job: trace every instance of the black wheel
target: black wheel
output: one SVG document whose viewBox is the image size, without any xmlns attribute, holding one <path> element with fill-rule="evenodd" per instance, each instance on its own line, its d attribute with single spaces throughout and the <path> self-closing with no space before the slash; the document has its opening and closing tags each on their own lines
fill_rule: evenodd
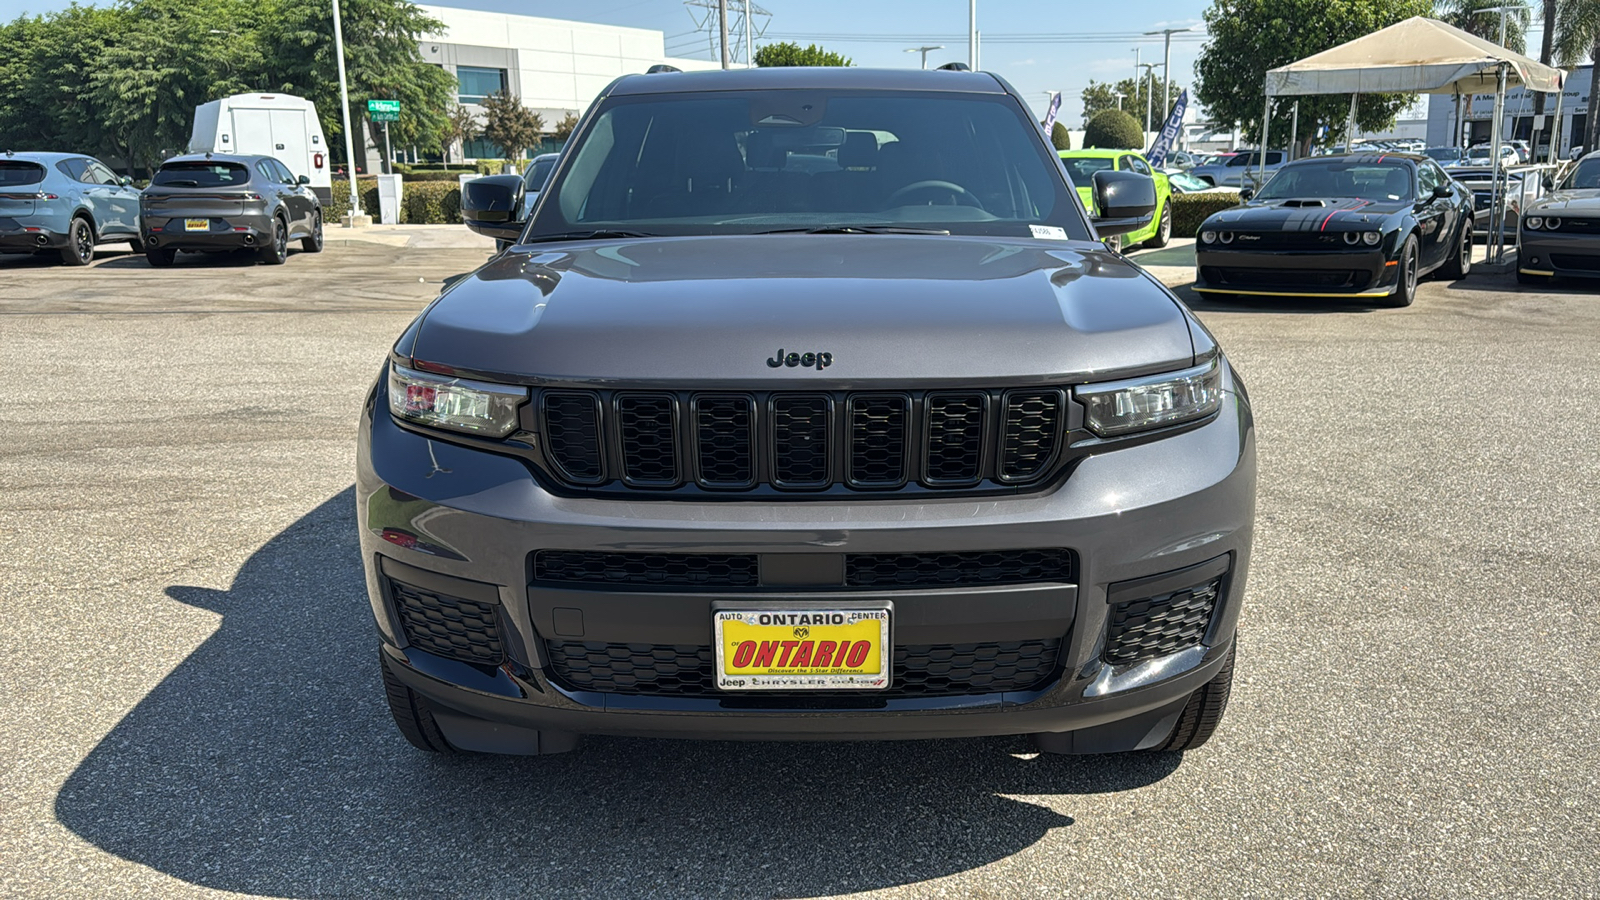
<svg viewBox="0 0 1600 900">
<path fill-rule="evenodd" d="M 1170 241 L 1172 232 L 1170 197 L 1169 201 L 1163 208 L 1156 234 L 1144 242 L 1143 247 L 1157 249 L 1167 246 Z"/>
<path fill-rule="evenodd" d="M 1407 307 L 1413 303 L 1418 284 L 1419 270 L 1417 243 L 1415 236 L 1407 236 L 1399 254 L 1398 261 L 1399 270 L 1395 292 L 1388 298 L 1387 305 L 1394 307 Z"/>
<path fill-rule="evenodd" d="M 427 705 L 426 701 L 399 681 L 391 672 L 380 650 L 380 663 L 387 701 L 396 726 L 409 743 L 423 751 L 448 754 L 457 752 L 445 738 Z"/>
<path fill-rule="evenodd" d="M 1438 272 L 1442 278 L 1453 280 L 1459 279 L 1468 275 L 1471 269 L 1474 244 L 1473 232 L 1470 224 L 1463 223 L 1461 236 L 1457 243 L 1457 251 L 1440 268 Z"/>
<path fill-rule="evenodd" d="M 314 213 L 314 225 L 312 235 L 302 240 L 302 249 L 308 253 L 320 253 L 323 249 L 324 241 L 322 215 L 320 210 Z"/>
<path fill-rule="evenodd" d="M 259 257 L 262 262 L 269 265 L 281 265 L 286 261 L 288 253 L 288 230 L 287 225 L 283 219 L 275 216 L 273 220 L 273 234 L 269 243 L 261 248 L 259 252 Z"/>
<path fill-rule="evenodd" d="M 1199 748 L 1212 736 L 1226 709 L 1231 691 L 1238 638 L 1235 634 L 1234 643 L 1224 664 L 1215 677 L 1192 695 L 1167 741 L 1151 750 L 1162 752 L 1182 752 Z"/>
<path fill-rule="evenodd" d="M 1548 287 L 1553 281 L 1551 276 L 1528 273 L 1519 269 L 1517 273 L 1517 282 L 1522 285 Z"/>
<path fill-rule="evenodd" d="M 95 237 L 92 227 L 87 219 L 79 217 L 73 219 L 68 231 L 68 242 L 60 251 L 61 262 L 70 266 L 87 266 L 93 261 Z"/>
<path fill-rule="evenodd" d="M 170 248 L 159 248 L 151 247 L 144 250 L 147 260 L 152 267 L 167 267 L 172 265 L 177 251 Z"/>
</svg>

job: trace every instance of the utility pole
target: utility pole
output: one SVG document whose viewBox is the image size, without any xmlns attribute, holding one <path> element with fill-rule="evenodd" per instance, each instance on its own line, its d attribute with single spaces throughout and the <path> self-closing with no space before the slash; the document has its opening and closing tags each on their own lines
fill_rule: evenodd
<svg viewBox="0 0 1600 900">
<path fill-rule="evenodd" d="M 1196 26 L 1189 26 L 1182 28 L 1172 28 L 1150 31 L 1144 34 L 1149 35 L 1163 35 L 1165 42 L 1164 61 L 1163 65 L 1164 75 L 1164 94 L 1163 117 L 1167 116 L 1170 112 L 1170 54 L 1171 38 L 1173 34 L 1191 31 Z"/>
<path fill-rule="evenodd" d="M 745 0 L 744 7 L 744 15 L 746 58 L 746 68 L 754 68 L 752 28 L 751 19 L 751 0 Z"/>
<path fill-rule="evenodd" d="M 354 225 L 357 219 L 362 213 L 356 181 L 356 169 L 351 126 L 350 109 L 342 39 L 342 26 L 339 0 L 332 1 L 337 70 L 339 81 L 344 139 L 347 156 L 347 175 L 350 192 L 350 225 Z"/>
<path fill-rule="evenodd" d="M 728 42 L 729 38 L 729 30 L 727 18 L 727 0 L 719 0 L 718 7 L 720 38 L 720 57 L 721 67 L 724 71 L 730 68 L 730 58 Z"/>
<path fill-rule="evenodd" d="M 927 54 L 931 51 L 944 49 L 944 45 L 938 45 L 936 46 L 922 46 L 911 48 L 906 48 L 904 52 L 919 52 L 921 55 L 921 68 L 926 71 Z"/>
<path fill-rule="evenodd" d="M 973 71 L 978 71 L 979 67 L 978 54 L 978 38 L 976 4 L 977 0 L 969 0 L 969 68 Z"/>
<path fill-rule="evenodd" d="M 1158 64 L 1142 64 L 1147 82 L 1144 88 L 1146 94 L 1147 104 L 1144 128 L 1146 145 L 1148 144 L 1152 121 L 1153 91 L 1153 70 Z"/>
</svg>

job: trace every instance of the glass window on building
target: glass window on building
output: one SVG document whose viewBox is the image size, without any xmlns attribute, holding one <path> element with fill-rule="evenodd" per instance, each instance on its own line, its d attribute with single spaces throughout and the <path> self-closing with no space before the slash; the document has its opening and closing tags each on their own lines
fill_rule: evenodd
<svg viewBox="0 0 1600 900">
<path fill-rule="evenodd" d="M 459 89 L 458 98 L 461 103 L 481 104 L 488 95 L 507 90 L 505 69 L 459 66 L 457 71 Z"/>
<path fill-rule="evenodd" d="M 503 151 L 491 142 L 481 137 L 464 143 L 463 148 L 463 155 L 470 159 L 499 159 L 504 158 Z"/>
</svg>

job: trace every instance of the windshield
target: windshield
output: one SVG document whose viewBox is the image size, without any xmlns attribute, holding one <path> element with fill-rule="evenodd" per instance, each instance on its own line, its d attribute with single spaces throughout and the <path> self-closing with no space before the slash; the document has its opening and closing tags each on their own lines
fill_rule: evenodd
<svg viewBox="0 0 1600 900">
<path fill-rule="evenodd" d="M 610 230 L 647 234 L 724 234 L 871 225 L 976 234 L 1031 236 L 1030 225 L 1058 226 L 1072 239 L 1088 239 L 1088 230 L 1035 124 L 1010 95 L 779 90 L 613 97 L 578 138 L 558 179 L 549 186 L 554 202 L 541 203 L 527 237 Z"/>
<path fill-rule="evenodd" d="M 1428 148 L 1424 152 L 1428 157 L 1436 161 L 1445 161 L 1458 160 L 1464 158 L 1464 153 L 1460 148 L 1446 147 L 1440 147 L 1438 148 Z"/>
<path fill-rule="evenodd" d="M 531 163 L 525 176 L 524 187 L 526 191 L 535 192 L 542 191 L 544 185 L 554 168 L 556 157 L 537 159 Z"/>
<path fill-rule="evenodd" d="M 1401 162 L 1357 162 L 1324 158 L 1296 163 L 1280 169 L 1255 197 L 1260 200 L 1335 198 L 1356 198 L 1379 202 L 1407 200 L 1413 196 L 1412 175 L 1407 165 Z"/>
<path fill-rule="evenodd" d="M 1578 163 L 1563 182 L 1562 188 L 1568 190 L 1585 190 L 1600 189 L 1600 159 L 1587 159 Z"/>
<path fill-rule="evenodd" d="M 1074 185 L 1080 188 L 1092 186 L 1092 177 L 1095 172 L 1115 169 L 1114 160 L 1106 158 L 1074 157 L 1064 157 L 1062 161 Z"/>
<path fill-rule="evenodd" d="M 36 184 L 42 182 L 45 176 L 45 169 L 36 163 L 19 161 L 0 161 L 0 188 Z"/>
<path fill-rule="evenodd" d="M 234 163 L 205 161 L 207 162 L 177 163 L 164 165 L 154 175 L 151 182 L 152 186 L 195 187 L 222 187 L 242 185 L 249 181 L 249 171 L 245 166 Z"/>
<path fill-rule="evenodd" d="M 1214 186 L 1201 178 L 1185 173 L 1168 173 L 1169 184 L 1186 192 L 1191 192 L 1207 190 Z"/>
</svg>

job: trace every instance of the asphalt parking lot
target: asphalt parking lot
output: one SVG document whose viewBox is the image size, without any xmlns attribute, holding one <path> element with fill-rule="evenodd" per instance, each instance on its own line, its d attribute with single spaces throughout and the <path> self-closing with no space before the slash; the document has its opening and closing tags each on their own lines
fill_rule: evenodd
<svg viewBox="0 0 1600 900">
<path fill-rule="evenodd" d="M 161 272 L 120 250 L 81 270 L 0 257 L 0 348 L 8 381 L 0 408 L 0 748 L 0 896 L 570 897 L 1057 896 L 1600 896 L 1600 293 L 1581 286 L 1526 292 L 1507 275 L 1425 283 L 1414 308 L 1390 310 L 1330 301 L 1193 304 L 1247 377 L 1257 413 L 1261 470 L 1257 541 L 1232 706 L 1215 740 L 1187 756 L 1035 758 L 1022 738 L 889 744 L 731 744 L 591 738 L 577 754 L 542 758 L 428 758 L 402 742 L 384 706 L 356 545 L 351 488 L 356 410 L 391 341 L 446 280 L 483 262 L 485 251 L 346 242 L 276 267 L 193 257 Z"/>
</svg>

